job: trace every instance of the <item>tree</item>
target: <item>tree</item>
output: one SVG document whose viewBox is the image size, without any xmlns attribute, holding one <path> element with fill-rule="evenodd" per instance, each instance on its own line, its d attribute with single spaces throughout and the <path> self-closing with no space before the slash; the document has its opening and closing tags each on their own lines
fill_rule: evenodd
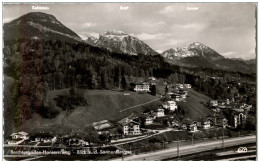
<svg viewBox="0 0 260 161">
<path fill-rule="evenodd" d="M 156 87 L 157 86 L 153 85 L 151 87 L 151 95 L 155 96 L 156 94 Z"/>
<path fill-rule="evenodd" d="M 108 84 L 107 80 L 107 76 L 108 77 L 106 72 L 104 69 L 101 73 L 101 88 L 106 89 L 107 87 L 107 82 Z"/>
<path fill-rule="evenodd" d="M 123 89 L 127 89 L 127 84 L 126 79 L 124 75 L 122 75 L 121 82 L 122 87 Z"/>
<path fill-rule="evenodd" d="M 114 80 L 115 86 L 120 86 L 120 81 L 121 71 L 119 66 L 117 66 L 115 67 Z"/>
<path fill-rule="evenodd" d="M 165 92 L 166 94 L 169 90 L 167 84 L 165 87 Z"/>
</svg>

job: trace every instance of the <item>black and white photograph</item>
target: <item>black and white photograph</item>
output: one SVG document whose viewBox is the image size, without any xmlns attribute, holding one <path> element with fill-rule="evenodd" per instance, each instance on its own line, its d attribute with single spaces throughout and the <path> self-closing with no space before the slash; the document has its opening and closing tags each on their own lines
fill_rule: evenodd
<svg viewBox="0 0 260 161">
<path fill-rule="evenodd" d="M 123 3 L 115 2 L 50 2 L 46 3 L 18 2 L 3 2 L 2 7 L 2 98 L 3 160 L 18 161 L 86 161 L 91 160 L 134 161 L 147 160 L 151 161 L 166 160 L 218 160 L 222 161 L 257 160 L 257 6 L 258 2 L 183 3 L 169 2 L 165 3 L 155 2 L 138 3 L 134 2 Z"/>
</svg>

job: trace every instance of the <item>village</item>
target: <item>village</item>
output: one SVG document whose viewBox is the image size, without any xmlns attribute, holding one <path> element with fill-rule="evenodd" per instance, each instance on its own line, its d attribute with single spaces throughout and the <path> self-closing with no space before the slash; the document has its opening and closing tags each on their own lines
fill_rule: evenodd
<svg viewBox="0 0 260 161">
<path fill-rule="evenodd" d="M 6 147 L 24 146 L 43 147 L 105 147 L 113 145 L 121 145 L 149 138 L 163 133 L 168 131 L 177 132 L 183 131 L 192 134 L 192 136 L 197 133 L 203 133 L 210 130 L 229 129 L 240 129 L 249 125 L 247 120 L 249 115 L 252 115 L 253 106 L 243 102 L 244 97 L 236 93 L 235 97 L 222 100 L 209 100 L 207 106 L 212 111 L 211 115 L 194 120 L 189 118 L 182 117 L 185 113 L 185 109 L 179 104 L 182 102 L 186 102 L 186 100 L 189 96 L 189 92 L 193 90 L 191 84 L 167 84 L 165 87 L 164 92 L 159 96 L 163 103 L 157 107 L 144 110 L 141 114 L 132 113 L 131 115 L 118 121 L 111 120 L 107 119 L 92 123 L 92 130 L 96 132 L 92 134 L 98 139 L 90 139 L 81 134 L 65 135 L 56 135 L 52 133 L 45 132 L 30 134 L 24 131 L 13 133 L 5 143 Z M 152 77 L 146 81 L 131 84 L 131 90 L 140 94 L 149 92 L 150 94 L 152 86 L 156 87 L 156 78 Z"/>
</svg>

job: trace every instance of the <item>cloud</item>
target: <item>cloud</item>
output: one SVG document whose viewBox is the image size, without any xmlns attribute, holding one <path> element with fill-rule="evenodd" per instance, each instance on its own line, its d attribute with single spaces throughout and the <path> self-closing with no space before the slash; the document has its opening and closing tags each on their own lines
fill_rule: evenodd
<svg viewBox="0 0 260 161">
<path fill-rule="evenodd" d="M 255 51 L 251 50 L 249 53 L 251 54 L 245 54 L 240 52 L 234 51 L 230 51 L 222 53 L 220 54 L 223 55 L 224 57 L 231 58 L 240 58 L 247 59 L 251 59 L 255 58 L 256 55 L 250 52 L 254 52 L 255 54 Z"/>
<path fill-rule="evenodd" d="M 154 23 L 154 25 L 166 25 L 166 23 L 162 21 L 161 21 Z"/>
<path fill-rule="evenodd" d="M 91 22 L 85 22 L 87 23 L 83 23 L 82 26 L 83 27 L 92 27 L 96 26 L 96 24 Z"/>
<path fill-rule="evenodd" d="M 134 34 L 132 35 L 142 40 L 152 40 L 163 39 L 171 35 L 170 33 L 161 33 L 153 34 L 145 33 L 142 33 L 138 34 Z"/>
<path fill-rule="evenodd" d="M 224 57 L 231 58 L 240 58 L 247 59 L 247 56 L 240 53 L 240 52 L 233 51 L 230 51 L 226 52 L 220 54 L 224 56 Z"/>
<path fill-rule="evenodd" d="M 228 57 L 229 56 L 238 54 L 238 52 L 233 51 L 230 51 L 222 53 L 222 55 L 223 55 Z"/>
<path fill-rule="evenodd" d="M 203 31 L 203 30 L 208 28 L 208 25 L 207 24 L 199 23 L 193 23 L 189 24 L 175 24 L 171 27 L 174 29 L 181 29 L 181 30 L 185 29 L 190 30 Z"/>
<path fill-rule="evenodd" d="M 174 39 L 170 39 L 163 45 L 168 45 L 172 47 L 173 46 L 177 45 L 183 42 L 183 40 Z"/>
</svg>

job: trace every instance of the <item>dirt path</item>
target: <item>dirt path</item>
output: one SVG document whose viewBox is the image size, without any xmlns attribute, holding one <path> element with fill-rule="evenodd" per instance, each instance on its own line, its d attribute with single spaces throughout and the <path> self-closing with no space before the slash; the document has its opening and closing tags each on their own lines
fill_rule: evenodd
<svg viewBox="0 0 260 161">
<path fill-rule="evenodd" d="M 141 104 L 127 108 L 120 111 L 121 112 L 131 109 L 145 105 L 149 104 L 150 103 L 154 102 L 158 100 L 160 100 L 160 98 L 156 98 L 158 99 L 155 99 L 151 101 Z"/>
</svg>

